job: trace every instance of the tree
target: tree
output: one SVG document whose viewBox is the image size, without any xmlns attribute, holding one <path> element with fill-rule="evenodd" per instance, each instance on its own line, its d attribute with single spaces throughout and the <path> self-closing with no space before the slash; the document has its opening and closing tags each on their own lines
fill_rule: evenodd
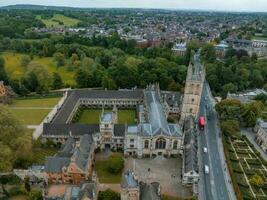
<svg viewBox="0 0 267 200">
<path fill-rule="evenodd" d="M 233 93 L 237 91 L 237 86 L 236 86 L 232 83 L 227 83 L 229 84 L 225 84 L 223 87 L 223 92 L 222 90 L 223 95 L 221 96 L 226 97 L 228 93 L 228 92 Z"/>
<path fill-rule="evenodd" d="M 251 103 L 245 104 L 242 109 L 242 118 L 246 126 L 249 127 L 255 126 L 256 121 L 261 115 L 261 113 L 264 107 L 262 103 L 260 102 L 253 102 Z"/>
<path fill-rule="evenodd" d="M 28 66 L 28 68 L 25 76 L 25 80 L 24 82 L 26 86 L 30 91 L 39 93 L 41 94 L 48 91 L 50 83 L 50 77 L 47 69 L 42 65 L 37 62 L 31 62 Z"/>
<path fill-rule="evenodd" d="M 0 143 L 0 171 L 3 172 L 7 172 L 12 170 L 12 164 L 14 159 L 12 150 L 10 148 L 8 145 L 4 145 L 1 141 Z"/>
<path fill-rule="evenodd" d="M 54 72 L 53 74 L 52 81 L 52 88 L 54 89 L 58 89 L 62 88 L 63 84 L 61 77 L 58 73 Z"/>
<path fill-rule="evenodd" d="M 31 61 L 31 60 L 30 56 L 26 55 L 23 55 L 21 58 L 21 66 L 25 68 L 26 68 Z"/>
<path fill-rule="evenodd" d="M 24 179 L 24 186 L 26 191 L 29 192 L 31 191 L 30 181 L 30 177 L 28 176 L 27 175 Z"/>
<path fill-rule="evenodd" d="M 120 194 L 113 191 L 109 189 L 106 190 L 102 192 L 99 192 L 99 196 L 98 199 L 101 200 L 120 200 Z"/>
<path fill-rule="evenodd" d="M 103 76 L 101 86 L 102 84 L 102 88 L 110 90 L 114 90 L 117 89 L 117 86 L 114 80 L 111 78 L 107 76 Z"/>
<path fill-rule="evenodd" d="M 79 58 L 77 54 L 75 52 L 73 55 L 72 53 L 71 60 L 72 65 L 73 64 L 77 61 L 79 60 Z"/>
<path fill-rule="evenodd" d="M 26 131 L 23 126 L 21 126 L 19 122 L 7 108 L 3 106 L 0 106 L 0 171 L 9 171 L 12 169 L 14 162 L 18 159 L 26 159 L 31 158 L 32 152 L 32 146 L 31 137 L 27 137 L 28 133 Z"/>
<path fill-rule="evenodd" d="M 5 62 L 4 58 L 0 56 L 0 80 L 6 82 L 4 83 L 8 83 L 8 81 L 9 79 L 5 70 Z"/>
<path fill-rule="evenodd" d="M 108 159 L 108 170 L 110 173 L 114 173 L 116 174 L 121 172 L 124 166 L 124 161 L 123 157 L 119 154 L 112 154 Z"/>
<path fill-rule="evenodd" d="M 267 104 L 267 94 L 263 93 L 259 94 L 254 98 L 255 99 L 253 100 L 260 101 L 264 104 Z"/>
<path fill-rule="evenodd" d="M 257 175 L 259 174 L 254 174 L 256 175 L 253 175 L 251 179 L 249 180 L 250 184 L 251 184 L 257 187 L 262 187 L 264 185 L 264 181 L 261 176 Z"/>
<path fill-rule="evenodd" d="M 201 49 L 201 57 L 204 61 L 208 62 L 212 62 L 215 61 L 216 57 L 216 54 L 214 46 L 211 44 L 208 44 L 204 45 Z"/>
<path fill-rule="evenodd" d="M 228 136 L 239 135 L 240 133 L 239 134 L 240 130 L 240 126 L 238 121 L 236 120 L 224 120 L 226 121 L 222 121 L 220 127 L 221 125 L 221 130 L 224 135 Z"/>
<path fill-rule="evenodd" d="M 53 56 L 56 63 L 57 67 L 63 66 L 65 63 L 65 58 L 63 54 L 59 52 L 56 52 Z"/>
<path fill-rule="evenodd" d="M 27 198 L 27 200 L 43 200 L 42 193 L 40 190 L 34 189 L 32 190 L 31 190 Z"/>
<path fill-rule="evenodd" d="M 216 110 L 219 114 L 220 118 L 223 120 L 240 120 L 242 104 L 241 103 L 239 100 L 230 99 L 227 99 L 223 100 L 215 106 Z"/>
</svg>

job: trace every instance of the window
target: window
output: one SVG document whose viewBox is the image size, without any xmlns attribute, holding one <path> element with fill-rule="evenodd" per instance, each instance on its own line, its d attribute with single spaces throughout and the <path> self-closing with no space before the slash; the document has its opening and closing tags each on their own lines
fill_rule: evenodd
<svg viewBox="0 0 267 200">
<path fill-rule="evenodd" d="M 134 145 L 132 144 L 131 143 L 130 148 L 134 148 Z"/>
<path fill-rule="evenodd" d="M 108 124 L 105 124 L 105 128 L 108 128 Z"/>
<path fill-rule="evenodd" d="M 145 140 L 144 144 L 144 148 L 147 149 L 149 148 L 149 141 L 147 140 Z"/>
<path fill-rule="evenodd" d="M 192 100 L 192 104 L 194 102 L 194 98 L 192 98 L 191 102 Z"/>
<path fill-rule="evenodd" d="M 177 141 L 174 141 L 173 145 L 173 149 L 177 149 L 178 143 Z"/>
<path fill-rule="evenodd" d="M 133 143 L 134 141 L 134 139 L 130 139 L 130 142 Z"/>
<path fill-rule="evenodd" d="M 166 140 L 163 138 L 159 138 L 156 142 L 156 146 L 155 144 L 156 149 L 165 149 L 166 147 Z"/>
</svg>

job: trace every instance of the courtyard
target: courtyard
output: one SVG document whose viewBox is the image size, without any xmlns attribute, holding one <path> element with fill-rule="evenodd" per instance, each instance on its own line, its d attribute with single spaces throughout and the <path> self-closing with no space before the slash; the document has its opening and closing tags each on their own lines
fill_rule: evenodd
<svg viewBox="0 0 267 200">
<path fill-rule="evenodd" d="M 101 114 L 102 110 L 103 109 L 85 109 L 83 110 L 82 110 L 79 118 L 77 122 L 77 123 L 84 124 L 99 124 L 99 118 Z M 135 124 L 136 112 L 134 109 L 118 109 L 118 124 L 126 124 L 124 123 L 131 124 Z M 105 109 L 105 112 L 110 112 L 113 110 L 107 109 Z"/>
<path fill-rule="evenodd" d="M 190 188 L 182 186 L 181 179 L 181 174 L 182 158 L 171 158 L 157 157 L 152 159 L 139 159 L 129 158 L 125 159 L 125 170 L 134 170 L 140 181 L 149 182 L 159 182 L 162 190 L 162 194 L 167 194 L 174 197 L 187 198 L 193 196 Z"/>
</svg>

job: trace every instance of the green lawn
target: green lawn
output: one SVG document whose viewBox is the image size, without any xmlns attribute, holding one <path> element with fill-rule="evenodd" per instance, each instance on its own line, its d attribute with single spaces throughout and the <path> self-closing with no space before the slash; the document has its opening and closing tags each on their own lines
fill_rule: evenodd
<svg viewBox="0 0 267 200">
<path fill-rule="evenodd" d="M 136 111 L 132 109 L 133 110 L 118 110 L 118 123 L 121 124 L 127 123 L 128 124 L 135 124 Z"/>
<path fill-rule="evenodd" d="M 267 37 L 265 36 L 256 36 L 252 37 L 252 39 L 259 40 L 263 40 L 267 41 Z"/>
<path fill-rule="evenodd" d="M 46 157 L 49 156 L 53 156 L 57 153 L 58 149 L 57 148 L 53 148 L 49 147 L 51 148 L 33 148 L 33 162 L 36 164 L 44 164 L 45 160 Z"/>
<path fill-rule="evenodd" d="M 42 19 L 41 16 L 42 15 L 37 15 L 36 18 L 42 20 L 42 22 L 48 27 L 54 27 L 67 26 L 69 27 L 77 25 L 77 24 L 79 21 L 78 19 L 72 18 L 59 14 L 54 14 L 54 16 L 52 18 L 48 19 Z M 64 24 L 60 24 L 61 21 Z"/>
<path fill-rule="evenodd" d="M 46 57 L 40 58 L 36 56 L 33 60 L 34 61 L 39 63 L 45 67 L 52 76 L 53 72 L 58 72 L 60 75 L 62 79 L 65 84 L 73 85 L 75 84 L 74 77 L 74 72 L 70 71 L 67 70 L 65 66 L 60 67 L 56 67 L 56 65 L 52 57 Z M 25 72 L 25 67 L 24 69 L 21 65 L 21 58 L 24 54 L 8 52 L 5 52 L 1 54 L 4 57 L 5 61 L 5 67 L 8 74 L 13 78 L 19 78 L 23 76 Z"/>
<path fill-rule="evenodd" d="M 77 123 L 86 124 L 98 124 L 100 115 L 101 115 L 102 109 L 87 109 L 83 110 Z M 127 124 L 134 124 L 135 122 L 135 110 L 120 110 L 119 108 L 118 113 L 118 124 L 123 124 L 127 122 Z M 105 112 L 108 112 L 112 110 L 110 110 L 105 110 Z"/>
<path fill-rule="evenodd" d="M 39 125 L 51 110 L 54 105 L 58 102 L 60 98 L 59 97 L 55 97 L 53 98 L 49 98 L 29 99 L 18 99 L 13 101 L 9 106 L 10 111 L 20 120 L 23 125 Z"/>
<path fill-rule="evenodd" d="M 45 98 L 29 99 L 21 99 L 15 100 L 8 106 L 13 107 L 52 107 L 56 105 L 60 98 L 61 97 L 54 97 L 52 98 Z"/>
<path fill-rule="evenodd" d="M 42 109 L 44 110 L 36 109 L 11 109 L 11 111 L 20 121 L 22 125 L 39 125 L 47 115 L 50 111 L 49 109 Z"/>
<path fill-rule="evenodd" d="M 99 118 L 101 114 L 102 110 L 103 109 L 86 109 L 84 110 L 83 110 L 77 123 L 86 124 L 99 124 Z M 107 112 L 112 110 L 104 110 L 107 111 Z"/>
<path fill-rule="evenodd" d="M 122 173 L 114 174 L 113 174 L 108 171 L 108 160 L 97 160 L 95 163 L 95 169 L 97 173 L 99 180 L 100 183 L 109 183 L 116 184 L 121 183 L 121 181 Z M 121 156 L 123 156 L 122 153 Z M 120 153 L 115 153 L 118 154 Z"/>
</svg>

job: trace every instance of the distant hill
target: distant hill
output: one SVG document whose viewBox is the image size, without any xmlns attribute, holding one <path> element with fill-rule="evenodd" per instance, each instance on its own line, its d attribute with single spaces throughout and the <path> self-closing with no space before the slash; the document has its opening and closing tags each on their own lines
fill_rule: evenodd
<svg viewBox="0 0 267 200">
<path fill-rule="evenodd" d="M 0 9 L 17 9 L 34 10 L 56 10 L 60 11 L 65 10 L 84 10 L 89 8 L 76 8 L 72 7 L 56 6 L 47 6 L 39 5 L 23 4 L 18 4 L 16 5 L 12 5 L 0 7 Z"/>
</svg>

